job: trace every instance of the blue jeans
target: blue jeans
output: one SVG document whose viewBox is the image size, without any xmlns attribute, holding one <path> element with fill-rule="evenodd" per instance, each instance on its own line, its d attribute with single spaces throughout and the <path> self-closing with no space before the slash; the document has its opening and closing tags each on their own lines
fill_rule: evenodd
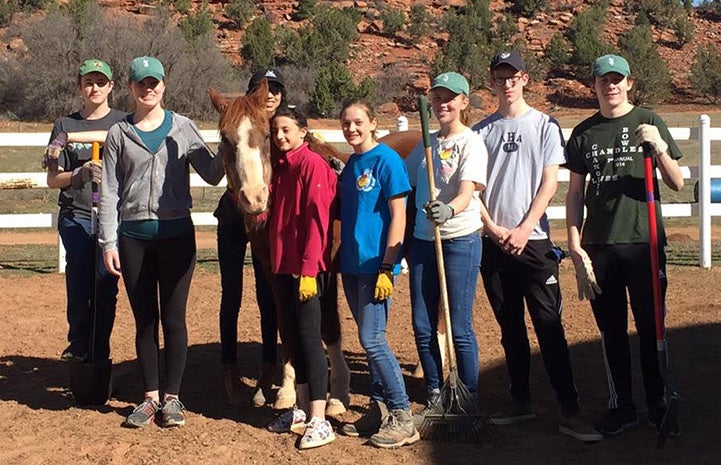
<svg viewBox="0 0 721 465">
<path fill-rule="evenodd" d="M 93 284 L 96 286 L 96 342 L 93 354 L 96 360 L 108 359 L 110 352 L 109 340 L 114 323 L 118 289 L 118 278 L 110 274 L 104 266 L 101 249 L 93 244 L 91 232 L 91 219 L 82 217 L 64 216 L 59 219 L 58 230 L 66 252 L 66 268 L 67 318 L 69 326 L 68 341 L 72 344 L 85 348 L 90 351 L 89 347 L 92 327 L 92 310 Z M 96 271 L 92 270 L 93 253 L 95 253 Z"/>
<path fill-rule="evenodd" d="M 359 275 L 343 273 L 342 278 L 343 286 L 350 309 L 358 326 L 358 334 L 361 345 L 365 351 L 371 379 L 371 399 L 385 403 L 389 410 L 399 409 L 408 410 L 409 404 L 404 382 L 399 363 L 387 342 L 386 334 L 387 322 L 391 303 L 389 298 L 383 301 L 376 301 L 374 296 L 377 275 Z"/>
<path fill-rule="evenodd" d="M 470 235 L 444 240 L 442 244 L 452 330 L 459 377 L 472 394 L 477 392 L 479 371 L 478 346 L 472 323 L 472 313 L 476 288 L 479 272 L 482 247 L 479 234 L 475 232 Z M 425 382 L 429 395 L 441 388 L 443 372 L 437 334 L 440 300 L 440 290 L 436 256 L 434 242 L 412 238 L 409 260 L 412 319 L 417 349 L 424 372 Z"/>
</svg>

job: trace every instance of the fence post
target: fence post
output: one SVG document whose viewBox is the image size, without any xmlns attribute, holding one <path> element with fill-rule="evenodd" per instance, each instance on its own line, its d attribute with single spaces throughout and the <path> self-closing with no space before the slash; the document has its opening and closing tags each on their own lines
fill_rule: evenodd
<svg viewBox="0 0 721 465">
<path fill-rule="evenodd" d="M 397 117 L 397 131 L 401 132 L 402 131 L 408 131 L 408 118 L 402 115 Z"/>
<path fill-rule="evenodd" d="M 699 119 L 699 191 L 698 195 L 699 203 L 699 238 L 700 242 L 699 259 L 699 266 L 704 269 L 711 269 L 711 184 L 710 173 L 711 167 L 710 144 L 710 119 L 708 115 L 702 114 Z"/>
</svg>

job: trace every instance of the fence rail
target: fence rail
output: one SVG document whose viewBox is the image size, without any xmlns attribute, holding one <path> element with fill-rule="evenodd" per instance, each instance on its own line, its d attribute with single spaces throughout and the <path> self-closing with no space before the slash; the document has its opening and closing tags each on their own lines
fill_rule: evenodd
<svg viewBox="0 0 721 465">
<path fill-rule="evenodd" d="M 721 204 L 711 204 L 711 178 L 721 178 L 721 165 L 712 166 L 710 159 L 711 141 L 721 141 L 721 128 L 710 128 L 710 118 L 706 115 L 700 115 L 698 127 L 682 127 L 668 128 L 674 140 L 699 140 L 699 166 L 682 166 L 683 179 L 699 179 L 699 203 L 668 203 L 662 205 L 662 217 L 699 217 L 699 266 L 703 268 L 711 268 L 711 216 L 721 216 Z M 45 228 L 57 226 L 57 213 L 46 213 L 42 214 L 0 214 L 0 228 Z M 44 147 L 49 142 L 49 133 L 0 133 L 0 147 Z M 30 188 L 48 188 L 45 173 L 32 172 L 30 173 L 0 173 L 0 187 L 8 185 Z M 333 143 L 346 143 L 340 130 L 315 130 L 313 134 L 320 135 L 323 140 Z M 193 212 L 192 218 L 195 225 L 214 225 L 218 222 L 211 212 Z M 565 219 L 565 206 L 550 206 L 547 210 L 548 219 Z M 207 143 L 217 143 L 220 139 L 217 130 L 200 130 L 201 134 Z M 199 175 L 192 173 L 190 179 L 191 187 L 213 187 L 204 182 Z M 570 177 L 568 170 L 560 169 L 558 176 L 558 182 L 568 182 Z M 64 251 L 59 240 L 59 267 L 62 272 L 64 266 Z M 562 128 L 565 139 L 570 137 L 572 129 Z M 225 177 L 218 186 L 226 186 Z M 382 130 L 379 135 L 386 135 L 389 130 Z M 403 128 L 401 121 L 399 119 L 399 128 Z M 656 175 L 660 178 L 658 170 Z"/>
</svg>

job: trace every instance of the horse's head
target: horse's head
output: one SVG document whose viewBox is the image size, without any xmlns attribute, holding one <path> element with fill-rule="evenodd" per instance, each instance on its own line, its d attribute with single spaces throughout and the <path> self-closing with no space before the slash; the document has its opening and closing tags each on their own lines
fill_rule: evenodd
<svg viewBox="0 0 721 465">
<path fill-rule="evenodd" d="M 264 80 L 256 90 L 245 96 L 240 96 L 231 100 L 217 93 L 214 89 L 210 88 L 210 98 L 215 108 L 220 114 L 218 127 L 221 138 L 219 149 L 222 156 L 229 188 L 234 193 L 237 206 L 241 212 L 247 215 L 259 215 L 268 209 L 270 184 L 272 172 L 268 140 L 269 130 L 269 118 L 265 109 L 265 104 L 268 93 L 268 82 Z"/>
</svg>

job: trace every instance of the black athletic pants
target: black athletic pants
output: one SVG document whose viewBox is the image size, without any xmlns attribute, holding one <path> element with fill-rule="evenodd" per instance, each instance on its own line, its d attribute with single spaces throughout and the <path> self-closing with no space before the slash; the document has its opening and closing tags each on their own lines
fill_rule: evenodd
<svg viewBox="0 0 721 465">
<path fill-rule="evenodd" d="M 314 297 L 304 302 L 299 302 L 298 293 L 300 279 L 289 275 L 276 275 L 278 287 L 281 317 L 284 330 L 282 332 L 283 344 L 289 346 L 290 360 L 295 370 L 297 384 L 303 384 L 308 383 L 310 401 L 326 399 L 328 388 L 328 366 L 326 356 L 321 337 L 321 308 L 320 301 L 328 283 L 328 273 L 319 273 L 316 279 L 319 293 Z"/>
<path fill-rule="evenodd" d="M 164 393 L 178 395 L 186 362 L 188 338 L 186 323 L 186 308 L 189 290 L 196 260 L 196 247 L 194 231 L 178 237 L 149 240 L 135 239 L 121 234 L 119 238 L 119 252 L 123 278 L 136 324 L 136 349 L 145 391 L 159 390 L 159 322 L 162 326 L 164 339 L 166 379 Z"/>
<path fill-rule="evenodd" d="M 484 237 L 481 273 L 485 289 L 496 319 L 501 329 L 503 346 L 510 379 L 510 392 L 515 402 L 524 403 L 531 401 L 529 378 L 530 374 L 530 349 L 524 317 L 524 299 L 527 306 L 538 340 L 544 364 L 551 383 L 555 391 L 564 415 L 573 415 L 579 412 L 577 391 L 573 377 L 568 347 L 561 319 L 562 307 L 557 259 L 550 240 L 530 240 L 520 256 L 507 254 L 488 237 Z"/>
<path fill-rule="evenodd" d="M 649 247 L 647 243 L 623 244 L 584 247 L 592 261 L 597 281 L 603 292 L 591 302 L 595 318 L 601 334 L 604 358 L 610 392 L 609 408 L 634 406 L 632 395 L 631 358 L 628 330 L 628 308 L 629 298 L 640 345 L 640 358 L 647 403 L 651 408 L 662 404 L 664 389 L 658 366 L 656 345 L 655 326 Z M 662 293 L 664 302 L 667 283 L 665 267 L 666 261 L 665 253 L 662 248 L 659 252 L 659 261 Z"/>
</svg>

